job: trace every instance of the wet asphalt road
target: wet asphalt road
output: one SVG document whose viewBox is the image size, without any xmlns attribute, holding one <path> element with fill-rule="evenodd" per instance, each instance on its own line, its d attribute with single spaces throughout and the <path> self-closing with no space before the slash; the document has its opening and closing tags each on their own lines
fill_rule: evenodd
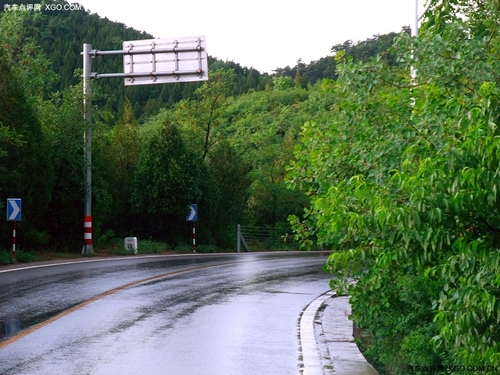
<svg viewBox="0 0 500 375">
<path fill-rule="evenodd" d="M 0 268 L 0 322 L 4 325 L 0 345 L 0 374 L 242 374 L 299 374 L 299 351 L 298 324 L 301 312 L 314 299 L 329 289 L 328 282 L 331 276 L 323 273 L 322 268 L 326 259 L 326 253 L 253 253 L 249 254 L 206 255 L 190 255 L 178 257 L 131 258 L 102 262 L 88 262 L 4 272 Z"/>
</svg>

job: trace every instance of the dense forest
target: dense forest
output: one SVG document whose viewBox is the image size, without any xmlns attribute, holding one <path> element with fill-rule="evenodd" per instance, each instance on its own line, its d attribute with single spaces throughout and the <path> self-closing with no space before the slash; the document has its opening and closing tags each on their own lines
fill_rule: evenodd
<svg viewBox="0 0 500 375">
<path fill-rule="evenodd" d="M 93 228 L 96 247 L 129 235 L 179 246 L 190 241 L 190 227 L 185 219 L 188 204 L 198 203 L 197 242 L 221 249 L 233 249 L 236 224 L 250 224 L 277 229 L 286 238 L 293 238 L 305 249 L 319 246 L 334 250 L 325 268 L 333 274 L 332 287 L 351 296 L 352 320 L 362 329 L 365 353 L 389 374 L 455 374 L 471 371 L 494 373 L 500 361 L 500 245 L 499 229 L 500 149 L 498 124 L 500 117 L 500 34 L 498 1 L 470 0 L 434 1 L 424 18 L 418 38 L 409 36 L 408 29 L 356 43 L 349 41 L 332 47 L 332 55 L 307 64 L 300 60 L 292 67 L 278 68 L 271 76 L 235 63 L 209 58 L 210 80 L 200 83 L 123 87 L 122 80 L 101 80 L 93 83 Z M 102 50 L 121 48 L 121 41 L 152 37 L 85 11 L 1 11 L 0 24 L 0 206 L 4 211 L 7 198 L 22 198 L 22 220 L 18 224 L 18 246 L 23 249 L 58 249 L 79 254 L 82 246 L 84 146 L 82 137 L 86 124 L 82 118 L 81 48 L 85 41 Z M 0 221 L 0 247 L 10 247 L 12 222 Z M 120 60 L 96 61 L 96 70 L 121 71 Z"/>
</svg>

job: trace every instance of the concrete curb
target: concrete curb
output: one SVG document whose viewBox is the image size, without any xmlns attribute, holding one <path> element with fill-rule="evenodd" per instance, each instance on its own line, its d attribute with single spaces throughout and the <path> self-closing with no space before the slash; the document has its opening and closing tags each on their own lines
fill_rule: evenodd
<svg viewBox="0 0 500 375">
<path fill-rule="evenodd" d="M 300 375 L 378 375 L 377 371 L 370 365 L 359 350 L 353 336 L 353 323 L 348 318 L 351 313 L 351 308 L 349 302 L 349 297 L 335 297 L 335 292 L 329 291 L 311 302 L 304 311 L 300 319 L 300 347 L 302 361 L 300 371 Z"/>
<path fill-rule="evenodd" d="M 300 370 L 300 374 L 305 375 L 317 375 L 334 374 L 334 372 L 325 373 L 323 354 L 319 349 L 315 331 L 316 319 L 317 312 L 325 302 L 334 295 L 334 291 L 330 291 L 317 298 L 308 305 L 303 312 L 300 319 L 300 328 L 299 332 L 300 340 L 300 350 L 302 362 Z"/>
</svg>

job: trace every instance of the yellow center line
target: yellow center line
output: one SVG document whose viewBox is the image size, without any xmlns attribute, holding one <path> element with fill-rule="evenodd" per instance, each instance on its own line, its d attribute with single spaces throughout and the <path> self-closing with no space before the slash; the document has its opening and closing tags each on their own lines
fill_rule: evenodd
<svg viewBox="0 0 500 375">
<path fill-rule="evenodd" d="M 88 300 L 78 304 L 60 313 L 49 319 L 28 328 L 11 337 L 8 338 L 0 343 L 0 349 L 2 349 L 13 343 L 38 330 L 56 321 L 61 318 L 70 314 L 88 305 L 101 299 L 123 290 L 134 286 L 154 280 L 189 272 L 209 268 L 226 266 L 236 264 L 241 262 L 229 262 L 221 264 L 202 266 L 176 271 L 150 277 L 129 283 L 100 294 Z"/>
</svg>

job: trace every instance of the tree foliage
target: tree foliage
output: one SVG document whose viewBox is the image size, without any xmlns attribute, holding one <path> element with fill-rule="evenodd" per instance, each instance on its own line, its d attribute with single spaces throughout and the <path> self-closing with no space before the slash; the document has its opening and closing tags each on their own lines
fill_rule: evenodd
<svg viewBox="0 0 500 375">
<path fill-rule="evenodd" d="M 200 184 L 202 171 L 202 167 L 197 156 L 187 150 L 179 131 L 174 124 L 167 122 L 144 146 L 135 175 L 135 185 L 133 194 L 134 214 L 139 215 L 143 214 L 148 216 L 147 222 L 139 219 L 139 233 L 164 240 L 171 238 L 175 242 L 179 242 L 179 237 L 182 232 L 180 225 L 185 219 L 189 204 L 196 202 L 201 198 Z"/>
<path fill-rule="evenodd" d="M 302 193 L 287 191 L 284 183 L 285 171 L 286 166 L 292 156 L 292 152 L 300 127 L 309 115 L 303 108 L 309 96 L 309 92 L 295 85 L 294 81 L 286 77 L 278 77 L 276 81 L 284 81 L 285 85 L 275 85 L 272 90 L 261 92 L 255 92 L 234 99 L 229 105 L 226 112 L 228 123 L 224 135 L 233 146 L 237 153 L 248 168 L 251 182 L 249 189 L 249 199 L 247 205 L 247 220 L 254 225 L 274 225 L 281 222 L 285 223 L 288 215 L 302 210 L 304 201 Z"/>
<path fill-rule="evenodd" d="M 137 121 L 134 115 L 131 102 L 126 98 L 123 111 L 123 116 L 113 128 L 102 126 L 96 130 L 93 150 L 94 160 L 100 164 L 94 167 L 95 173 L 105 186 L 111 200 L 110 205 L 111 207 L 105 215 L 106 219 L 103 223 L 104 227 L 111 229 L 121 237 L 127 237 L 134 229 L 134 213 L 132 199 L 132 195 L 135 185 L 135 174 L 138 167 L 142 146 Z"/>
<path fill-rule="evenodd" d="M 0 173 L 2 177 L 0 184 L 1 201 L 5 202 L 8 197 L 25 197 L 25 217 L 29 217 L 30 221 L 20 224 L 28 242 L 45 241 L 38 236 L 42 231 L 42 226 L 36 223 L 44 223 L 44 213 L 50 198 L 50 187 L 39 173 L 48 169 L 50 164 L 47 153 L 47 147 L 41 125 L 36 113 L 37 84 L 42 83 L 46 76 L 41 74 L 38 68 L 45 65 L 43 58 L 38 56 L 30 43 L 15 45 L 15 55 L 9 55 L 8 51 L 12 51 L 12 37 L 20 34 L 18 42 L 24 38 L 22 30 L 23 17 L 15 15 L 5 18 L 0 27 L 0 121 L 3 139 L 6 143 L 2 146 L 3 156 L 0 162 Z M 2 227 L 6 227 L 5 222 Z"/>
<path fill-rule="evenodd" d="M 328 262 L 329 269 L 340 277 L 331 284 L 350 294 L 354 321 L 373 335 L 372 355 L 393 373 L 402 374 L 409 372 L 407 366 L 464 364 L 471 365 L 497 365 L 500 358 L 500 338 L 498 328 L 500 305 L 499 282 L 500 266 L 498 194 L 499 180 L 499 86 L 497 2 L 457 1 L 436 2 L 417 40 L 413 40 L 403 32 L 391 52 L 397 57 L 397 64 L 392 66 L 379 57 L 364 63 L 357 63 L 339 53 L 338 80 L 324 84 L 325 95 L 333 97 L 334 104 L 327 120 L 323 122 L 310 122 L 303 127 L 300 146 L 295 149 L 295 159 L 289 168 L 289 182 L 292 188 L 304 190 L 310 198 L 310 208 L 305 211 L 305 219 L 295 216 L 291 220 L 304 246 L 311 245 L 313 239 L 337 249 Z M 418 73 L 415 81 L 410 76 L 412 67 Z M 463 13 L 472 16 L 464 20 Z"/>
</svg>

